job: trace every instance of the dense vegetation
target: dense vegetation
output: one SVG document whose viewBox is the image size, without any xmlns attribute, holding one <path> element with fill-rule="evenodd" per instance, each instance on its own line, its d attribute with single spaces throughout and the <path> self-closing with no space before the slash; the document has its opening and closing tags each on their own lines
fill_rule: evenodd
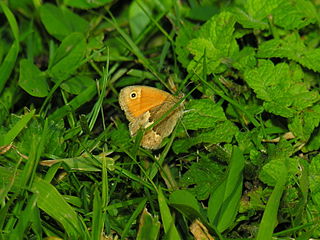
<svg viewBox="0 0 320 240">
<path fill-rule="evenodd" d="M 57 1 L 8 0 L 0 2 L 0 227 L 0 239 L 39 239 L 53 237 L 60 239 L 207 239 L 247 238 L 268 239 L 299 239 L 320 238 L 320 131 L 319 78 L 320 66 L 319 1 L 297 0 L 245 0 L 223 1 L 214 0 L 164 1 L 61 0 Z M 131 138 L 128 129 L 128 122 L 118 104 L 118 94 L 122 87 L 130 85 L 147 85 L 170 91 L 184 100 L 185 112 L 172 134 L 164 140 L 162 149 L 151 151 L 139 147 L 140 132 L 136 138 Z"/>
</svg>

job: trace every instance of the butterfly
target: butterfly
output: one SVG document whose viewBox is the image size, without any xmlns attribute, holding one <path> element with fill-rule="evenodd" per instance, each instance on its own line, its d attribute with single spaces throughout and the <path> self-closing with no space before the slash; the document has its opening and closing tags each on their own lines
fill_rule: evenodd
<svg viewBox="0 0 320 240">
<path fill-rule="evenodd" d="M 147 149 L 159 149 L 164 138 L 170 135 L 179 119 L 183 114 L 183 104 L 178 104 L 180 99 L 165 91 L 153 87 L 136 85 L 126 87 L 121 90 L 119 96 L 119 103 L 121 108 L 124 112 L 129 122 L 129 128 L 131 136 L 135 136 L 140 128 L 145 129 L 157 122 L 152 128 L 144 132 L 140 145 Z M 173 108 L 176 104 L 177 108 Z"/>
</svg>

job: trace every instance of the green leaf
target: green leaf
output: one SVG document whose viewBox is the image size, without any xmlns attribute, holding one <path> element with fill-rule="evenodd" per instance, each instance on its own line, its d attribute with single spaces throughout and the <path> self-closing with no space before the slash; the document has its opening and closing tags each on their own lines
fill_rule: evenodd
<svg viewBox="0 0 320 240">
<path fill-rule="evenodd" d="M 313 158 L 309 167 L 309 178 L 311 194 L 313 200 L 318 207 L 320 207 L 320 184 L 319 186 L 320 178 L 320 155 L 318 154 Z"/>
<path fill-rule="evenodd" d="M 95 83 L 93 79 L 87 76 L 81 75 L 77 75 L 63 82 L 60 87 L 69 93 L 77 95 L 84 91 L 85 89 L 91 86 L 95 85 Z"/>
<path fill-rule="evenodd" d="M 251 47 L 243 47 L 245 48 L 241 49 L 239 53 L 235 55 L 232 64 L 232 66 L 237 69 L 241 71 L 244 71 L 253 68 L 255 65 L 256 67 L 256 61 L 257 63 L 255 49 Z"/>
<path fill-rule="evenodd" d="M 151 240 L 157 240 L 159 235 L 160 227 L 160 223 L 158 219 L 158 217 L 154 217 L 148 212 L 146 208 L 142 212 L 139 223 L 139 228 L 136 239 L 138 240 L 142 240 L 146 239 Z"/>
<path fill-rule="evenodd" d="M 206 21 L 210 19 L 213 15 L 219 13 L 219 9 L 218 6 L 205 3 L 203 5 L 200 3 L 202 5 L 198 5 L 192 6 L 192 7 L 188 13 L 187 17 L 191 19 L 196 20 Z"/>
<path fill-rule="evenodd" d="M 19 118 L 21 119 L 19 119 L 18 123 L 17 121 L 14 126 L 12 126 L 10 130 L 5 134 L 3 138 L 0 138 L 0 146 L 6 145 L 11 143 L 20 133 L 27 125 L 28 123 L 34 115 L 35 114 L 35 110 L 33 110 Z"/>
<path fill-rule="evenodd" d="M 245 28 L 253 28 L 262 30 L 265 29 L 269 28 L 268 20 L 267 18 L 271 13 L 273 9 L 277 8 L 280 4 L 282 2 L 286 0 L 247 0 L 243 6 L 244 9 L 236 8 L 235 7 L 232 11 L 234 12 L 238 22 Z"/>
<path fill-rule="evenodd" d="M 191 221 L 197 218 L 200 218 L 201 220 L 205 219 L 201 212 L 200 206 L 194 195 L 192 195 L 189 191 L 183 190 L 175 190 L 170 196 L 169 202 L 170 206 L 174 207 L 184 215 Z"/>
<path fill-rule="evenodd" d="M 26 59 L 24 59 L 20 61 L 20 69 L 19 86 L 32 96 L 37 97 L 43 97 L 47 96 L 49 92 L 49 88 L 45 74 L 40 71 L 32 62 Z"/>
<path fill-rule="evenodd" d="M 292 131 L 295 136 L 300 138 L 303 142 L 307 142 L 311 136 L 311 135 L 316 127 L 319 126 L 320 118 L 320 105 L 316 105 L 311 108 L 306 109 L 293 117 L 290 122 L 288 126 L 290 131 Z"/>
<path fill-rule="evenodd" d="M 224 112 L 221 106 L 217 104 L 215 104 L 212 100 L 208 99 L 202 99 L 196 100 L 192 99 L 185 106 L 187 110 L 183 117 L 182 121 L 185 128 L 191 130 L 197 130 L 203 128 L 208 128 L 213 127 L 216 123 L 221 121 L 225 121 L 226 119 Z"/>
<path fill-rule="evenodd" d="M 273 231 L 277 224 L 277 215 L 279 208 L 280 202 L 285 186 L 287 179 L 288 173 L 286 168 L 282 168 L 279 177 L 276 182 L 275 187 L 269 199 L 266 207 L 260 224 L 258 233 L 257 238 L 257 240 L 268 240 L 272 238 L 272 235 Z"/>
<path fill-rule="evenodd" d="M 88 236 L 82 225 L 79 220 L 78 216 L 72 207 L 67 203 L 63 197 L 57 190 L 54 186 L 40 178 L 36 177 L 33 182 L 31 190 L 36 196 L 37 200 L 37 204 L 40 209 L 53 218 L 62 225 L 65 229 L 68 235 L 72 238 L 77 238 L 80 236 Z M 2 176 L 0 179 L 0 186 L 10 184 L 14 179 L 13 188 L 23 186 L 21 172 L 14 174 L 14 172 L 8 168 L 0 167 L 0 175 Z"/>
<path fill-rule="evenodd" d="M 216 226 L 219 232 L 223 232 L 224 231 L 233 224 L 236 215 L 238 211 L 242 190 L 243 178 L 242 172 L 244 167 L 244 158 L 241 151 L 236 147 L 234 147 L 230 161 L 229 171 L 227 176 L 224 182 L 219 185 L 211 195 L 209 200 L 208 207 L 208 217 L 210 222 Z"/>
<path fill-rule="evenodd" d="M 207 143 L 216 144 L 224 142 L 230 143 L 232 139 L 235 134 L 238 130 L 236 126 L 234 125 L 229 121 L 224 121 L 226 122 L 219 123 L 214 126 L 214 129 L 208 130 L 204 132 L 202 132 L 198 134 L 194 137 L 188 137 L 190 138 L 176 140 L 173 144 L 173 149 L 176 154 L 181 153 L 187 153 L 189 148 L 197 144 L 202 143 Z"/>
<path fill-rule="evenodd" d="M 301 68 L 297 65 L 289 65 L 285 63 L 281 63 L 274 65 L 270 60 L 260 60 L 258 67 L 245 72 L 244 77 L 245 80 L 254 91 L 259 99 L 265 100 L 264 101 L 263 105 L 266 111 L 285 117 L 292 117 L 300 111 L 308 107 L 312 106 L 315 102 L 319 100 L 319 93 L 315 91 L 310 91 L 309 86 L 302 81 L 303 75 Z"/>
<path fill-rule="evenodd" d="M 177 36 L 175 40 L 175 44 L 176 48 L 175 51 L 177 55 L 177 58 L 184 68 L 187 68 L 188 64 L 190 63 L 189 52 L 186 48 L 186 46 L 190 40 L 196 37 L 197 37 L 197 31 L 194 30 L 195 26 L 191 23 L 187 21 L 186 21 L 184 25 L 181 27 L 177 33 Z"/>
<path fill-rule="evenodd" d="M 161 188 L 158 188 L 158 200 L 161 216 L 163 226 L 165 233 L 169 235 L 168 239 L 177 239 L 177 240 L 181 239 L 179 234 L 175 226 L 173 216 L 172 216 L 166 199 L 162 192 Z"/>
<path fill-rule="evenodd" d="M 81 0 L 64 0 L 64 5 L 65 3 L 67 7 L 68 6 L 81 9 L 90 9 L 100 7 L 112 2 L 112 0 L 97 0 L 93 1 Z"/>
<path fill-rule="evenodd" d="M 58 156 L 65 156 L 65 150 L 66 144 L 63 137 L 65 132 L 64 121 L 61 119 L 55 122 L 50 120 L 48 123 L 49 127 L 48 131 L 48 135 L 46 136 L 45 141 L 44 154 Z M 28 154 L 32 146 L 31 145 L 34 138 L 40 138 L 43 130 L 44 124 L 44 119 L 39 117 L 35 118 L 29 123 L 28 128 L 25 128 L 19 135 L 16 140 L 16 144 L 20 151 L 25 154 Z"/>
<path fill-rule="evenodd" d="M 218 184 L 220 184 L 219 180 L 220 180 L 223 174 L 223 167 L 217 163 L 206 157 L 203 155 L 200 161 L 193 163 L 186 173 L 185 173 L 181 179 L 180 184 L 182 188 L 188 188 L 188 190 L 196 196 L 198 200 L 203 200 L 207 199 L 213 188 Z"/>
<path fill-rule="evenodd" d="M 85 56 L 86 50 L 86 42 L 83 34 L 79 33 L 72 33 L 65 38 L 57 50 L 49 67 L 50 74 L 55 78 L 62 80 L 67 79 L 70 75 L 74 73 L 77 68 L 79 67 Z"/>
<path fill-rule="evenodd" d="M 320 72 L 320 48 L 310 48 L 306 46 L 302 37 L 297 33 L 289 34 L 284 38 L 282 39 L 274 39 L 264 42 L 260 44 L 257 56 L 261 58 L 275 58 L 273 57 L 287 58 L 295 61 L 299 63 L 303 66 L 307 68 L 315 71 Z"/>
<path fill-rule="evenodd" d="M 14 41 L 9 50 L 9 51 L 4 60 L 0 66 L 0 92 L 1 92 L 10 76 L 13 69 L 16 63 L 16 60 L 18 56 L 19 50 L 19 45 L 18 41 Z"/>
<path fill-rule="evenodd" d="M 281 177 L 284 172 L 288 172 L 288 176 L 293 177 L 299 173 L 299 159 L 296 157 L 290 157 L 294 150 L 292 145 L 284 140 L 278 143 L 275 147 L 276 148 L 268 150 L 273 153 L 269 157 L 269 162 L 263 166 L 261 171 L 259 175 L 260 180 L 266 184 L 270 186 L 275 186 Z"/>
<path fill-rule="evenodd" d="M 192 61 L 188 64 L 188 72 L 193 73 L 193 70 L 201 76 L 203 71 L 202 65 L 204 54 L 206 51 L 207 70 L 207 74 L 218 73 L 222 73 L 227 69 L 233 55 L 237 54 L 239 50 L 234 34 L 234 30 L 235 18 L 231 13 L 227 12 L 223 12 L 218 15 L 214 16 L 201 27 L 197 33 L 197 38 L 193 39 L 188 43 L 187 48 L 192 55 L 194 56 Z"/>
<path fill-rule="evenodd" d="M 61 40 L 68 36 L 72 33 L 77 32 L 85 33 L 88 29 L 89 25 L 87 21 L 81 17 L 66 8 L 59 8 L 52 4 L 46 3 L 40 7 L 40 14 L 41 20 L 49 34 L 50 34 L 59 40 Z"/>
<path fill-rule="evenodd" d="M 316 128 L 311 137 L 310 140 L 306 146 L 303 150 L 308 152 L 320 149 L 320 128 L 318 128 L 320 127 Z"/>
<path fill-rule="evenodd" d="M 143 30 L 147 27 L 151 20 L 145 12 L 146 11 L 150 16 L 152 11 L 153 5 L 154 5 L 152 1 L 139 1 L 139 3 L 136 2 L 138 1 L 132 1 L 129 8 L 129 23 L 133 39 L 136 39 Z M 143 9 L 139 6 L 142 5 Z"/>
<path fill-rule="evenodd" d="M 303 0 L 299 0 L 295 1 L 280 1 L 279 6 L 272 11 L 273 20 L 274 24 L 283 28 L 286 30 L 300 29 L 312 23 L 315 23 L 316 21 L 317 12 L 314 5 L 311 2 Z"/>
<path fill-rule="evenodd" d="M 5 85 L 11 74 L 16 62 L 20 48 L 19 43 L 19 28 L 16 20 L 14 14 L 13 14 L 5 3 L 6 2 L 0 2 L 0 6 L 9 24 L 15 40 L 13 42 L 5 58 L 2 62 L 0 66 L 0 94 L 5 86 Z"/>
</svg>

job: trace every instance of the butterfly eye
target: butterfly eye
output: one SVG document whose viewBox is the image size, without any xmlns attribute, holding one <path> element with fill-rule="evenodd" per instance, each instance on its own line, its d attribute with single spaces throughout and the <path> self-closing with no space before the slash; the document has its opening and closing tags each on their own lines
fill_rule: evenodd
<svg viewBox="0 0 320 240">
<path fill-rule="evenodd" d="M 137 98 L 137 93 L 134 91 L 130 93 L 130 98 L 133 99 Z"/>
</svg>

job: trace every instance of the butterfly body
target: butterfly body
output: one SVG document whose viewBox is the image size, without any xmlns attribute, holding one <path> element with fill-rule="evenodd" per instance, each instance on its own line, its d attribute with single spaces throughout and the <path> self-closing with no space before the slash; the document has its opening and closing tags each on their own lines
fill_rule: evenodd
<svg viewBox="0 0 320 240">
<path fill-rule="evenodd" d="M 136 135 L 137 131 L 141 128 L 145 129 L 158 121 L 160 121 L 144 134 L 141 141 L 141 146 L 147 149 L 159 149 L 163 139 L 171 134 L 178 120 L 182 115 L 184 106 L 180 105 L 175 108 L 174 107 L 181 100 L 167 92 L 152 87 L 135 85 L 123 88 L 120 92 L 119 97 L 119 103 L 126 116 L 129 121 L 129 129 L 132 136 Z"/>
</svg>

